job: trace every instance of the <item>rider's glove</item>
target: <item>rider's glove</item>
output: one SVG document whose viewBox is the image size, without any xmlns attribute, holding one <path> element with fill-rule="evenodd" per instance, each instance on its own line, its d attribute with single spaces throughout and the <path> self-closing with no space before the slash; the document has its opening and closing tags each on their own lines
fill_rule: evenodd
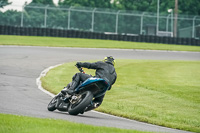
<svg viewBox="0 0 200 133">
<path fill-rule="evenodd" d="M 78 68 L 81 68 L 81 62 L 77 62 L 76 65 Z"/>
</svg>

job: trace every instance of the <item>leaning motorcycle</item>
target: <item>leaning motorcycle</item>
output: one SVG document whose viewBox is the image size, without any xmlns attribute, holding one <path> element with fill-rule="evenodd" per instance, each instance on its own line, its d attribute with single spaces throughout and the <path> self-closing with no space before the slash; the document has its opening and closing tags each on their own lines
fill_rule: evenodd
<svg viewBox="0 0 200 133">
<path fill-rule="evenodd" d="M 58 110 L 60 111 L 67 112 L 71 115 L 78 115 L 79 113 L 83 114 L 87 109 L 88 107 L 93 105 L 94 103 L 92 102 L 94 98 L 97 98 L 105 94 L 108 89 L 110 86 L 108 82 L 101 78 L 92 77 L 90 78 L 80 84 L 75 90 L 73 94 L 67 94 L 69 93 L 64 94 L 61 92 L 56 95 L 50 102 L 48 105 L 47 109 L 50 111 Z M 79 70 L 80 72 L 85 73 L 82 68 L 79 68 L 76 66 Z"/>
</svg>

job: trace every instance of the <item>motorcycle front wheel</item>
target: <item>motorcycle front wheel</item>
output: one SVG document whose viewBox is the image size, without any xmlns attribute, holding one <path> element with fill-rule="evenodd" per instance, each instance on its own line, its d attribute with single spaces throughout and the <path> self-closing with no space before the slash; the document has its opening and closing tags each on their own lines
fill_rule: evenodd
<svg viewBox="0 0 200 133">
<path fill-rule="evenodd" d="M 56 110 L 56 107 L 55 107 L 58 100 L 58 96 L 55 96 L 50 102 L 47 107 L 47 108 L 49 111 L 53 111 Z"/>
<path fill-rule="evenodd" d="M 90 104 L 93 98 L 93 94 L 89 91 L 87 91 L 80 94 L 80 96 L 81 96 L 79 100 L 76 100 L 78 101 L 74 103 L 69 106 L 68 113 L 71 115 L 78 115 L 79 113 L 84 111 L 86 107 Z"/>
</svg>

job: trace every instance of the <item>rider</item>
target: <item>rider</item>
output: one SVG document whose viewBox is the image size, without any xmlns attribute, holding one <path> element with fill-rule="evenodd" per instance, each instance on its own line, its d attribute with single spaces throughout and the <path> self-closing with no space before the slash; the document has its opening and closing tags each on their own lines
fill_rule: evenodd
<svg viewBox="0 0 200 133">
<path fill-rule="evenodd" d="M 83 68 L 94 69 L 96 70 L 95 75 L 94 77 L 101 78 L 105 80 L 110 84 L 110 88 L 108 89 L 109 91 L 114 83 L 115 83 L 117 76 L 114 66 L 115 64 L 115 59 L 111 56 L 106 56 L 103 61 L 98 61 L 94 63 L 84 62 L 77 62 L 76 64 L 78 68 L 85 67 Z M 73 94 L 75 89 L 77 88 L 80 83 L 80 82 L 84 82 L 84 81 L 93 76 L 83 73 L 79 72 L 81 73 L 77 73 L 73 76 L 72 81 L 67 87 L 67 89 L 64 89 L 60 92 L 65 93 Z M 89 107 L 88 107 L 86 111 L 92 110 L 93 109 L 101 105 L 102 101 L 103 101 L 104 95 L 103 96 L 96 98 L 93 100 L 93 104 Z"/>
</svg>

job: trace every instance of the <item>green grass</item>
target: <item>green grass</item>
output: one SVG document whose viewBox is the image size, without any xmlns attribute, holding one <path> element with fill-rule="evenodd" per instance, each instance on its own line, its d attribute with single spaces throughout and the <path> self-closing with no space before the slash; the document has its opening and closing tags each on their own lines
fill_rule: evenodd
<svg viewBox="0 0 200 133">
<path fill-rule="evenodd" d="M 116 83 L 111 90 L 107 92 L 103 104 L 96 110 L 103 112 L 136 120 L 150 123 L 164 126 L 174 128 L 196 132 L 200 132 L 200 96 L 199 98 L 200 90 L 200 61 L 164 61 L 142 60 L 117 60 L 116 67 L 118 78 Z M 51 70 L 47 74 L 47 76 L 41 79 L 43 87 L 49 90 L 54 93 L 57 93 L 65 86 L 71 81 L 71 77 L 78 71 L 74 66 L 75 62 L 71 63 L 67 63 Z M 86 70 L 87 73 L 92 73 L 95 71 Z"/>
<path fill-rule="evenodd" d="M 146 133 L 144 132 L 132 130 L 119 129 L 115 128 L 101 127 L 87 125 L 83 124 L 79 124 L 66 121 L 62 120 L 48 119 L 36 118 L 21 116 L 12 115 L 0 114 L 0 133 L 67 133 L 65 132 L 70 133 Z"/>
<path fill-rule="evenodd" d="M 200 132 L 200 100 L 199 96 L 200 92 L 200 65 L 198 61 L 160 61 L 118 60 L 117 62 L 116 69 L 118 74 L 118 78 L 116 83 L 111 91 L 107 92 L 103 104 L 96 110 L 128 118 L 164 126 L 186 130 L 197 132 Z M 109 48 L 130 49 L 164 50 L 187 51 L 200 51 L 200 46 L 195 46 L 172 45 L 162 44 L 144 43 L 106 40 L 85 39 L 69 38 L 44 37 L 22 36 L 14 36 L 0 35 L 0 45 L 36 46 L 61 47 Z M 31 118 L 20 116 L 4 115 L 0 113 L 0 132 L 4 133 L 15 132 L 15 133 L 20 132 L 20 133 L 27 132 L 67 132 L 65 131 L 74 132 L 136 132 L 138 131 L 123 130 L 111 128 L 88 126 L 89 125 L 78 124 L 60 120 Z M 48 89 L 54 93 L 58 93 L 67 83 L 71 81 L 71 78 L 77 70 L 74 66 L 74 63 L 69 63 L 61 66 L 50 71 L 46 77 L 42 79 L 43 87 Z M 88 71 L 89 73 L 93 73 L 93 71 Z"/>
<path fill-rule="evenodd" d="M 0 45 L 10 45 L 29 46 L 40 46 L 59 47 L 70 47 L 97 48 L 108 48 L 127 49 L 137 49 L 156 50 L 166 50 L 185 51 L 200 51 L 200 47 L 199 46 L 195 46 L 175 45 L 164 44 L 146 43 L 136 42 L 116 41 L 106 40 L 88 39 L 68 38 L 44 37 L 24 36 L 16 36 L 0 35 Z"/>
</svg>

